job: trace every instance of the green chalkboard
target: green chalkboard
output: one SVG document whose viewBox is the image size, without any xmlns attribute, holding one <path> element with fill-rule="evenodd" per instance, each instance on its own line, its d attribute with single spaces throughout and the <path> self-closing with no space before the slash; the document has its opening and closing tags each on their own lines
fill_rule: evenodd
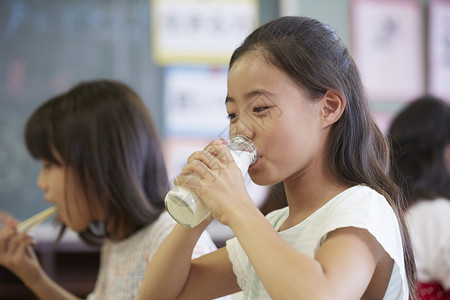
<svg viewBox="0 0 450 300">
<path fill-rule="evenodd" d="M 150 0 L 0 0 L 0 211 L 8 211 L 18 219 L 22 220 L 48 206 L 43 199 L 43 192 L 37 188 L 36 181 L 40 168 L 40 163 L 33 160 L 27 153 L 23 140 L 23 129 L 27 119 L 35 108 L 49 98 L 68 89 L 79 82 L 85 80 L 104 78 L 120 80 L 126 83 L 138 92 L 146 103 L 160 132 L 163 124 L 162 107 L 163 69 L 155 64 L 152 58 L 150 32 Z M 264 23 L 278 16 L 278 1 L 268 0 L 260 0 L 260 23 Z"/>
<path fill-rule="evenodd" d="M 142 96 L 153 116 L 159 129 L 160 126 L 162 70 L 152 62 L 150 39 L 150 0 L 120 0 L 105 1 L 99 0 L 1 0 L 0 5 L 0 211 L 8 211 L 20 221 L 48 206 L 43 199 L 43 193 L 35 185 L 41 165 L 29 156 L 23 143 L 23 128 L 27 119 L 34 109 L 48 98 L 66 90 L 80 81 L 98 78 L 107 78 L 120 80 L 128 84 Z"/>
</svg>

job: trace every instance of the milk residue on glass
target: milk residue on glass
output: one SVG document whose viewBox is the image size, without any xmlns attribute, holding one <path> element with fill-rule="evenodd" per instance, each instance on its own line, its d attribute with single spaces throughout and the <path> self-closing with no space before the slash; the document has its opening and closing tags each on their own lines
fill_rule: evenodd
<svg viewBox="0 0 450 300">
<path fill-rule="evenodd" d="M 172 218 L 180 224 L 189 228 L 193 228 L 202 222 L 210 213 L 209 209 L 206 206 L 190 189 L 182 186 L 174 186 L 167 194 L 165 198 L 165 206 Z M 249 166 L 257 160 L 258 156 L 257 149 L 250 139 L 242 135 L 235 135 L 228 145 L 232 156 L 237 165 L 240 169 L 243 176 L 247 173 Z"/>
</svg>

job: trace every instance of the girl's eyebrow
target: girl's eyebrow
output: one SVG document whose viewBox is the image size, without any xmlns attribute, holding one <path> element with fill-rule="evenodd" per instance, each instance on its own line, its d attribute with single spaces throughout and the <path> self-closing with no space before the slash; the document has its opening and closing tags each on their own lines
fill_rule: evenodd
<svg viewBox="0 0 450 300">
<path fill-rule="evenodd" d="M 246 100 L 259 96 L 264 96 L 266 97 L 274 95 L 274 94 L 265 90 L 263 90 L 257 89 L 259 90 L 254 90 L 249 92 L 244 95 L 244 99 Z M 227 96 L 225 100 L 225 104 L 231 102 L 235 102 L 234 98 Z"/>
</svg>

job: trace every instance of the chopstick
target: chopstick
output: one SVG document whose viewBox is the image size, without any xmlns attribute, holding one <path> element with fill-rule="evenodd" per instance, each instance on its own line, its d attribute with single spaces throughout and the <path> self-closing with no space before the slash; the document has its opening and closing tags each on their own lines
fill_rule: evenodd
<svg viewBox="0 0 450 300">
<path fill-rule="evenodd" d="M 56 208 L 57 207 L 53 206 L 51 207 L 46 209 L 38 213 L 33 216 L 22 222 L 18 225 L 18 231 L 27 231 L 31 229 L 33 227 L 40 224 L 42 222 L 51 216 L 56 212 Z"/>
</svg>

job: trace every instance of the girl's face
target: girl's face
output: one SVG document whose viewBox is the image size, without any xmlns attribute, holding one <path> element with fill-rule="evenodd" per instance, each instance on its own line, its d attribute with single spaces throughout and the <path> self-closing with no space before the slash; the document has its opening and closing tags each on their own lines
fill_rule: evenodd
<svg viewBox="0 0 450 300">
<path fill-rule="evenodd" d="M 74 178 L 73 170 L 63 164 L 59 165 L 43 160 L 42 163 L 42 167 L 37 182 L 38 187 L 44 191 L 44 197 L 46 201 L 54 205 L 56 205 L 58 213 L 57 219 L 76 232 L 81 232 L 85 230 L 92 221 L 89 208 L 86 200 L 79 188 L 76 188 Z"/>
<path fill-rule="evenodd" d="M 228 93 L 226 101 L 227 112 L 230 120 L 230 138 L 238 133 L 251 137 L 259 151 L 261 157 L 249 170 L 249 174 L 254 182 L 261 185 L 267 185 L 276 183 L 292 176 L 313 173 L 308 171 L 318 168 L 323 159 L 326 136 L 326 131 L 321 121 L 321 99 L 314 102 L 305 98 L 304 91 L 289 77 L 282 71 L 268 62 L 256 52 L 250 52 L 239 58 L 230 69 L 228 77 Z"/>
</svg>

